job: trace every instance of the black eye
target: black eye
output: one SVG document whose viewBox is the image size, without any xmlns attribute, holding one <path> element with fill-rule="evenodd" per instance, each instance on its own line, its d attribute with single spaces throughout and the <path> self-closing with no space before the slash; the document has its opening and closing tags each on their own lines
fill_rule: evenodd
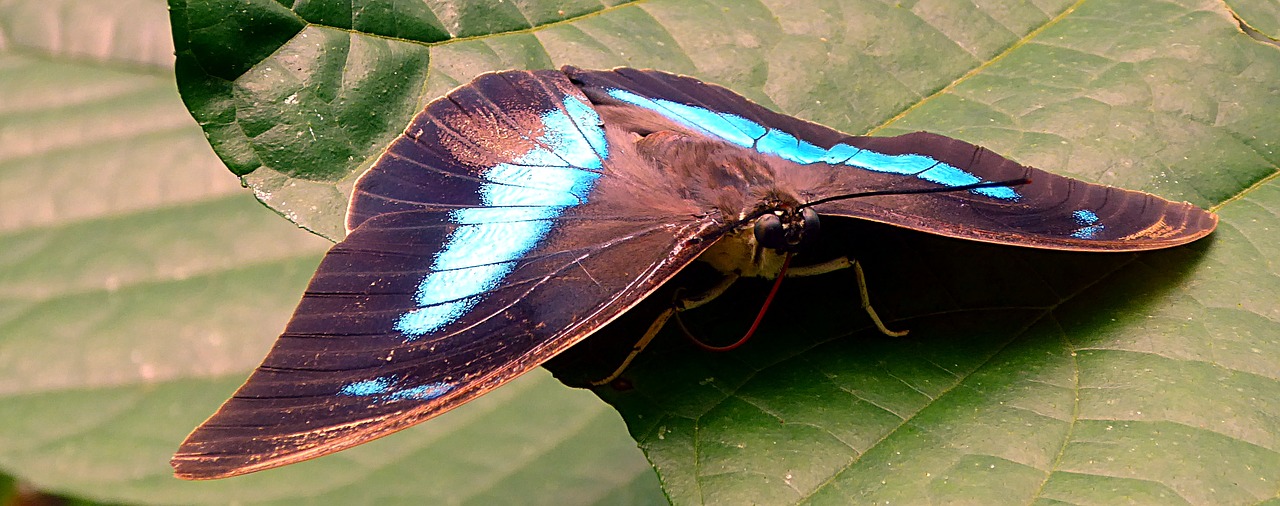
<svg viewBox="0 0 1280 506">
<path fill-rule="evenodd" d="M 754 235 L 757 243 L 763 247 L 779 250 L 789 250 L 782 222 L 779 216 L 772 214 L 765 214 L 757 219 L 754 225 Z"/>
<path fill-rule="evenodd" d="M 800 248 L 815 241 L 820 233 L 820 222 L 818 213 L 811 208 L 805 208 L 800 212 L 803 219 L 803 228 L 801 233 Z"/>
</svg>

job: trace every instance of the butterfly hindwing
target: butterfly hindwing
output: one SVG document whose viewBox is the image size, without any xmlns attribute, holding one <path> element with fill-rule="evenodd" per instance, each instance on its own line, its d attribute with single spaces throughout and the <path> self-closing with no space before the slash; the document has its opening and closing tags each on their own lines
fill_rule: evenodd
<svg viewBox="0 0 1280 506">
<path fill-rule="evenodd" d="M 685 202 L 637 199 L 636 181 L 655 180 L 627 149 L 610 147 L 600 119 L 585 97 L 557 71 L 490 73 L 430 104 L 357 184 L 348 217 L 349 235 L 327 254 L 287 327 L 261 366 L 225 405 L 189 437 L 172 460 L 179 477 L 210 478 L 241 474 L 326 454 L 393 432 L 451 409 L 535 367 L 625 311 L 692 260 L 723 230 Z"/>
<path fill-rule="evenodd" d="M 1154 249 L 1186 243 L 1208 234 L 1216 225 L 1217 217 L 1189 204 L 1175 203 L 1144 193 L 1082 182 L 1019 164 L 973 144 L 924 131 L 892 137 L 863 137 L 846 135 L 829 128 L 771 111 L 723 87 L 663 72 L 622 68 L 602 72 L 565 67 L 563 71 L 600 107 L 627 107 L 636 109 L 630 128 L 641 133 L 670 128 L 715 138 L 785 160 L 795 166 L 779 171 L 778 179 L 813 200 L 852 193 L 962 185 L 1027 178 L 1030 184 L 921 195 L 892 195 L 837 201 L 815 206 L 819 213 L 871 220 L 947 236 L 1012 245 L 1084 251 L 1128 251 Z"/>
</svg>

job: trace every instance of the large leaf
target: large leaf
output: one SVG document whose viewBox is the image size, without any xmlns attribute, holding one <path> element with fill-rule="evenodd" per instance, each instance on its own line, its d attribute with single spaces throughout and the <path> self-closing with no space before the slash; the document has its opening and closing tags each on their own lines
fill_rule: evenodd
<svg viewBox="0 0 1280 506">
<path fill-rule="evenodd" d="M 656 479 L 615 412 L 586 392 L 564 389 L 546 374 L 531 375 L 488 399 L 442 418 L 428 430 L 413 431 L 343 455 L 241 479 L 210 483 L 183 482 L 172 477 L 168 459 L 187 432 L 216 409 L 261 359 L 280 330 L 329 242 L 299 229 L 258 204 L 210 150 L 200 130 L 180 101 L 171 69 L 173 48 L 163 1 L 31 0 L 0 3 L 0 469 L 39 489 L 115 502 L 162 503 L 380 503 L 501 503 L 532 498 L 580 503 L 662 502 Z M 10 480 L 0 475 L 0 504 L 13 494 Z"/>
<path fill-rule="evenodd" d="M 1232 1 L 1240 18 L 1218 0 L 1043 0 L 1034 2 L 651 0 L 557 12 L 542 1 L 430 3 L 403 25 L 366 13 L 417 2 L 352 2 L 322 15 L 301 2 L 295 11 L 266 0 L 235 2 L 174 1 L 181 92 L 223 159 L 272 207 L 305 227 L 337 239 L 350 185 L 424 103 L 482 72 L 517 67 L 630 65 L 682 72 L 728 86 L 767 105 L 853 133 L 895 133 L 925 129 L 965 139 L 1050 171 L 1190 202 L 1220 211 L 1224 224 L 1213 238 L 1176 250 L 1139 255 L 1078 255 L 968 244 L 870 225 L 834 224 L 828 248 L 859 256 L 868 267 L 873 298 L 892 326 L 912 329 L 909 338 L 889 339 L 868 329 L 846 275 L 790 282 L 763 332 L 744 349 L 716 356 L 696 351 L 673 333 L 663 334 L 628 373 L 633 390 L 596 392 L 620 409 L 676 503 L 1013 502 L 1241 504 L 1260 502 L 1280 495 L 1280 272 L 1275 263 L 1280 195 L 1276 180 L 1280 141 L 1280 47 L 1244 33 L 1238 18 L 1266 33 L 1267 2 Z M 737 308 L 754 305 L 764 287 L 746 284 L 719 305 L 686 316 L 705 334 L 750 318 Z"/>
<path fill-rule="evenodd" d="M 1233 15 L 1237 17 L 1246 28 L 1254 30 L 1264 38 L 1259 38 L 1274 43 L 1280 42 L 1280 3 L 1264 0 L 1229 0 L 1227 4 L 1232 10 Z"/>
</svg>

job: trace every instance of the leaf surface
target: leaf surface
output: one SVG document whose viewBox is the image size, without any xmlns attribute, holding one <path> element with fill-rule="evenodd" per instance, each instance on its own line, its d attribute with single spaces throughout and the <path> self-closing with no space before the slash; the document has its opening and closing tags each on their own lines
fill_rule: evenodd
<svg viewBox="0 0 1280 506">
<path fill-rule="evenodd" d="M 1211 239 L 1178 249 L 1139 255 L 1080 255 L 969 244 L 864 224 L 834 224 L 830 248 L 864 262 L 877 310 L 910 337 L 890 340 L 869 329 L 846 274 L 788 282 L 762 333 L 743 350 L 713 356 L 695 350 L 675 332 L 665 332 L 628 373 L 634 390 L 596 392 L 618 408 L 660 474 L 666 494 L 678 504 L 933 502 L 1239 504 L 1262 502 L 1280 495 L 1279 384 L 1280 282 L 1274 265 L 1278 209 L 1280 46 L 1245 35 L 1237 18 L 1274 39 L 1267 2 L 1059 0 L 1025 2 L 733 1 L 645 0 L 538 17 L 540 2 L 505 3 L 482 23 L 469 16 L 478 3 L 430 3 L 413 29 L 284 9 L 274 2 L 226 4 L 262 8 L 262 16 L 194 16 L 214 2 L 175 2 L 180 89 L 220 156 L 273 208 L 311 230 L 337 239 L 351 184 L 424 103 L 486 71 L 563 65 L 654 67 L 722 84 L 770 107 L 852 133 L 894 134 L 923 129 L 964 139 L 1052 172 L 1184 200 L 1221 212 L 1223 224 Z M 688 314 L 690 325 L 713 337 L 745 322 L 766 287 L 744 284 L 719 305 Z M 263 35 L 238 54 L 215 52 L 199 30 L 229 24 Z M 389 3 L 354 2 L 351 13 Z M 205 69 L 245 69 L 235 77 Z"/>
<path fill-rule="evenodd" d="M 654 475 L 614 412 L 586 392 L 564 389 L 544 373 L 529 375 L 494 395 L 433 424 L 338 456 L 234 480 L 198 484 L 173 479 L 168 459 L 186 434 L 212 412 L 245 379 L 280 332 L 329 242 L 301 230 L 259 205 L 214 154 L 179 97 L 172 72 L 173 47 L 164 3 L 155 0 L 0 1 L 0 469 L 40 491 L 115 503 L 164 504 L 264 504 L 509 503 L 538 498 L 558 504 L 650 504 L 663 501 Z M 0 499 L 14 495 L 12 480 L 0 476 Z"/>
</svg>

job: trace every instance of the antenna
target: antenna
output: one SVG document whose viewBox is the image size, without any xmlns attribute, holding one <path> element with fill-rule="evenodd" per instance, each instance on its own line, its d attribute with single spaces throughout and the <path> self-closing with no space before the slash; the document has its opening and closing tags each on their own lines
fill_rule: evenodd
<svg viewBox="0 0 1280 506">
<path fill-rule="evenodd" d="M 985 188 L 1015 186 L 1030 184 L 1032 180 L 1026 177 L 1011 180 L 983 182 L 957 186 L 929 188 L 923 188 L 900 190 L 879 190 L 832 196 L 802 204 L 796 208 L 800 209 L 834 201 L 873 196 L 941 193 L 962 191 Z"/>
</svg>

